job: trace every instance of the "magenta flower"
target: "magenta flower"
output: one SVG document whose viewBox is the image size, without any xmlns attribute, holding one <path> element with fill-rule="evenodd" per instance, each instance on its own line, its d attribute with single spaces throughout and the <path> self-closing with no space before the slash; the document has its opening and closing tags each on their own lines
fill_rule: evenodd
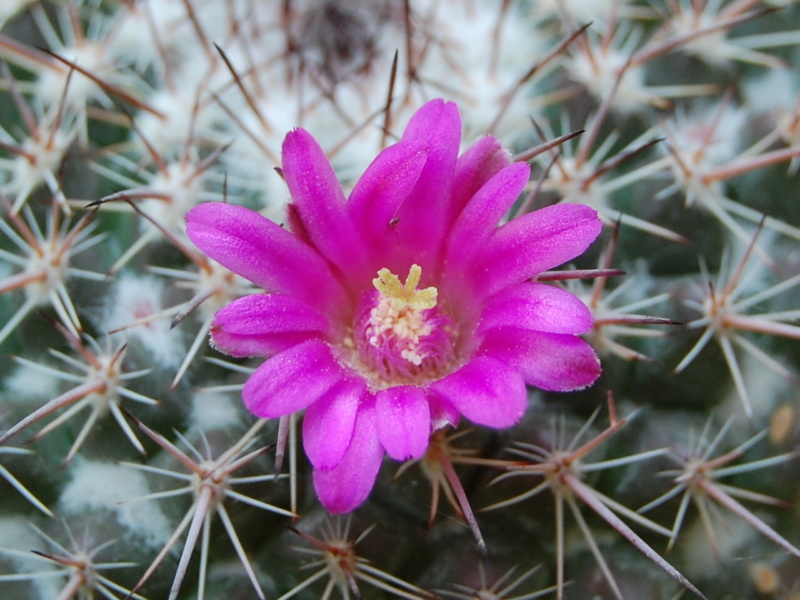
<svg viewBox="0 0 800 600">
<path fill-rule="evenodd" d="M 528 214 L 497 227 L 530 178 L 528 164 L 512 162 L 494 137 L 484 137 L 458 157 L 462 125 L 456 105 L 435 99 L 416 112 L 400 141 L 379 154 L 346 199 L 329 161 L 312 136 L 301 128 L 288 133 L 283 145 L 283 171 L 292 199 L 287 230 L 246 208 L 220 203 L 201 204 L 187 214 L 187 235 L 204 253 L 268 292 L 238 299 L 217 313 L 211 332 L 212 344 L 231 355 L 268 357 L 244 385 L 243 400 L 250 411 L 260 417 L 279 417 L 304 410 L 303 439 L 320 499 L 330 512 L 349 512 L 365 500 L 375 482 L 384 452 L 396 460 L 422 457 L 433 430 L 458 423 L 460 414 L 476 424 L 499 428 L 515 425 L 527 407 L 526 383 L 546 390 L 567 391 L 589 386 L 600 375 L 599 361 L 590 346 L 577 336 L 592 329 L 592 315 L 581 301 L 562 289 L 533 281 L 537 275 L 583 253 L 602 228 L 595 210 L 582 205 L 557 205 Z"/>
</svg>

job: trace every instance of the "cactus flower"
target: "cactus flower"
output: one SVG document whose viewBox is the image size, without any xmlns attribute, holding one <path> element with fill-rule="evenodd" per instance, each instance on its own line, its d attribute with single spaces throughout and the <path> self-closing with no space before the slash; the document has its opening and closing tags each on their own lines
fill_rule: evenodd
<svg viewBox="0 0 800 600">
<path fill-rule="evenodd" d="M 303 444 L 314 471 L 314 486 L 324 506 L 331 512 L 350 512 L 367 498 L 375 482 L 384 453 L 396 460 L 421 458 L 434 431 L 464 418 L 493 429 L 513 426 L 527 406 L 526 384 L 555 392 L 588 387 L 600 374 L 599 362 L 592 348 L 578 336 L 592 329 L 592 315 L 583 303 L 564 289 L 537 282 L 536 276 L 581 254 L 599 234 L 602 226 L 593 208 L 566 204 L 531 212 L 499 225 L 529 180 L 529 165 L 512 162 L 495 137 L 482 137 L 460 156 L 461 122 L 456 104 L 435 100 L 424 105 L 410 121 L 400 141 L 381 152 L 346 197 L 325 154 L 310 133 L 298 128 L 287 135 L 282 147 L 282 172 L 292 197 L 286 229 L 244 207 L 213 202 L 198 206 L 187 214 L 187 235 L 202 252 L 267 291 L 236 300 L 217 312 L 211 330 L 211 344 L 230 355 L 267 357 L 243 386 L 243 402 L 254 415 L 271 419 L 304 410 Z"/>
</svg>

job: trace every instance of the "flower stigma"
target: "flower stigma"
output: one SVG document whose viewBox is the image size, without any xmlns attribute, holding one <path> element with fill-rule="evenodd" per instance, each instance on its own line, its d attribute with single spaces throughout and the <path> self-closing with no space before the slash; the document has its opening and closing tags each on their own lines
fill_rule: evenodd
<svg viewBox="0 0 800 600">
<path fill-rule="evenodd" d="M 368 331 L 370 344 L 380 348 L 382 337 L 388 334 L 409 342 L 409 347 L 401 350 L 401 357 L 419 367 L 424 357 L 418 352 L 420 338 L 430 334 L 433 328 L 424 318 L 423 310 L 435 308 L 438 291 L 434 286 L 420 290 L 416 289 L 421 277 L 421 267 L 415 263 L 410 269 L 405 285 L 401 285 L 398 277 L 385 268 L 381 269 L 373 282 L 380 295 L 380 299 L 377 305 L 371 309 Z"/>
<path fill-rule="evenodd" d="M 419 265 L 413 264 L 404 283 L 387 268 L 380 269 L 373 283 L 375 289 L 367 294 L 356 320 L 357 340 L 356 345 L 360 358 L 373 374 L 371 378 L 374 387 L 378 389 L 405 384 L 416 384 L 439 377 L 447 367 L 452 364 L 453 350 L 453 323 L 437 303 L 438 291 L 436 287 L 418 288 L 422 271 Z"/>
</svg>

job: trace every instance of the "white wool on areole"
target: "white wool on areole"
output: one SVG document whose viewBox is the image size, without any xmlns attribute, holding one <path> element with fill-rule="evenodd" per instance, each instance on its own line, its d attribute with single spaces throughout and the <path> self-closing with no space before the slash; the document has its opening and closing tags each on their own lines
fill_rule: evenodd
<svg viewBox="0 0 800 600">
<path fill-rule="evenodd" d="M 126 529 L 127 534 L 134 536 L 144 541 L 148 546 L 156 547 L 164 543 L 169 537 L 172 531 L 172 526 L 161 510 L 158 503 L 135 500 L 151 493 L 145 474 L 125 466 L 102 461 L 95 461 L 77 458 L 70 468 L 72 479 L 64 488 L 59 499 L 59 506 L 65 514 L 76 515 L 91 513 L 100 510 L 112 513 L 121 527 Z"/>
</svg>

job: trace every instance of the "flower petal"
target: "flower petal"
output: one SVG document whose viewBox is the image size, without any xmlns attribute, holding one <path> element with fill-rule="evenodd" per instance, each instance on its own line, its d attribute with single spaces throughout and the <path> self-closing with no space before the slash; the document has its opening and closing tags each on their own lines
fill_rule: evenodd
<svg viewBox="0 0 800 600">
<path fill-rule="evenodd" d="M 457 409 L 448 401 L 439 395 L 433 393 L 428 396 L 429 407 L 431 418 L 431 432 L 449 426 L 456 428 L 460 421 L 460 414 Z"/>
<path fill-rule="evenodd" d="M 498 139 L 492 136 L 484 136 L 471 145 L 457 160 L 454 180 L 457 182 L 453 190 L 455 207 L 460 211 L 485 183 L 489 181 L 494 175 L 511 163 L 511 156 L 501 145 Z"/>
<path fill-rule="evenodd" d="M 375 420 L 374 403 L 363 403 L 358 412 L 351 442 L 338 466 L 329 470 L 315 469 L 313 473 L 314 486 L 318 496 L 324 507 L 331 513 L 343 513 L 352 511 L 365 501 L 374 486 L 381 464 L 384 452 L 377 435 Z"/>
<path fill-rule="evenodd" d="M 338 466 L 352 440 L 357 414 L 362 398 L 366 392 L 366 387 L 363 381 L 351 378 L 342 381 L 324 394 L 307 408 L 303 420 L 303 444 L 310 462 L 316 469 L 328 469 Z"/>
<path fill-rule="evenodd" d="M 576 336 L 533 331 L 511 327 L 495 328 L 488 333 L 481 347 L 481 354 L 499 359 L 518 369 L 526 383 L 548 391 L 571 391 L 584 388 L 592 384 L 599 376 L 601 372 L 600 363 L 592 347 L 584 340 Z"/>
<path fill-rule="evenodd" d="M 443 249 L 443 241 L 457 214 L 451 193 L 455 168 L 461 137 L 461 123 L 457 105 L 434 99 L 422 106 L 412 118 L 403 135 L 403 141 L 415 141 L 426 144 L 429 150 L 429 155 L 421 174 L 413 190 L 398 209 L 395 228 L 398 239 L 402 240 L 405 247 L 414 249 L 415 261 L 423 266 L 437 262 Z"/>
<path fill-rule="evenodd" d="M 289 296 L 274 294 L 259 294 L 239 298 L 216 313 L 211 329 L 212 344 L 222 351 L 235 356 L 268 356 L 304 341 L 314 335 L 323 334 L 329 327 L 328 321 L 315 310 L 302 300 Z"/>
<path fill-rule="evenodd" d="M 208 202 L 193 208 L 186 216 L 188 238 L 205 254 L 229 269 L 268 291 L 300 297 L 313 306 L 322 307 L 339 306 L 345 302 L 345 294 L 332 275 L 329 267 L 316 251 L 298 239 L 290 232 L 255 212 L 244 207 L 217 202 Z"/>
<path fill-rule="evenodd" d="M 527 406 L 527 393 L 524 383 L 517 370 L 503 362 L 487 356 L 478 356 L 457 371 L 431 385 L 431 390 L 442 396 L 454 406 L 468 419 L 477 424 L 498 428 L 510 426 L 518 422 Z"/>
<path fill-rule="evenodd" d="M 417 459 L 421 457 L 427 448 L 431 431 L 431 417 L 426 393 L 421 387 L 407 385 L 394 387 L 379 391 L 376 395 L 376 411 L 378 436 L 388 455 L 395 460 Z"/>
<path fill-rule="evenodd" d="M 465 264 L 469 262 L 478 254 L 482 252 L 485 242 L 497 228 L 499 221 L 508 211 L 524 188 L 530 176 L 530 167 L 525 163 L 515 163 L 501 170 L 482 186 L 469 201 L 457 219 L 449 236 L 448 247 L 448 268 L 450 272 L 460 272 Z"/>
<path fill-rule="evenodd" d="M 392 219 L 396 216 L 398 208 L 407 197 L 416 184 L 428 157 L 428 146 L 418 141 L 402 141 L 387 148 L 379 154 L 359 179 L 349 197 L 348 207 L 362 235 L 379 240 L 390 234 L 393 230 Z"/>
<path fill-rule="evenodd" d="M 295 207 L 301 219 L 306 234 L 323 256 L 342 268 L 363 261 L 365 249 L 346 206 L 343 190 L 325 153 L 313 137 L 304 129 L 297 129 L 286 135 L 282 147 L 282 171 Z"/>
<path fill-rule="evenodd" d="M 495 327 L 509 326 L 554 333 L 569 334 L 581 334 L 590 331 L 593 325 L 593 317 L 588 307 L 575 295 L 559 287 L 538 283 L 526 282 L 516 286 L 510 287 L 488 300 L 482 313 L 478 334 Z"/>
<path fill-rule="evenodd" d="M 242 396 L 247 409 L 257 417 L 270 418 L 283 416 L 302 410 L 322 396 L 345 377 L 345 373 L 333 357 L 330 347 L 323 340 L 311 339 L 288 349 L 267 360 L 253 373 L 244 385 Z"/>
<path fill-rule="evenodd" d="M 572 204 L 559 204 L 531 212 L 514 219 L 497 230 L 472 265 L 471 269 L 479 275 L 478 285 L 482 295 L 486 297 L 509 285 L 517 284 L 546 270 L 562 264 L 584 252 L 600 233 L 602 224 L 595 210 L 587 206 Z"/>
</svg>

